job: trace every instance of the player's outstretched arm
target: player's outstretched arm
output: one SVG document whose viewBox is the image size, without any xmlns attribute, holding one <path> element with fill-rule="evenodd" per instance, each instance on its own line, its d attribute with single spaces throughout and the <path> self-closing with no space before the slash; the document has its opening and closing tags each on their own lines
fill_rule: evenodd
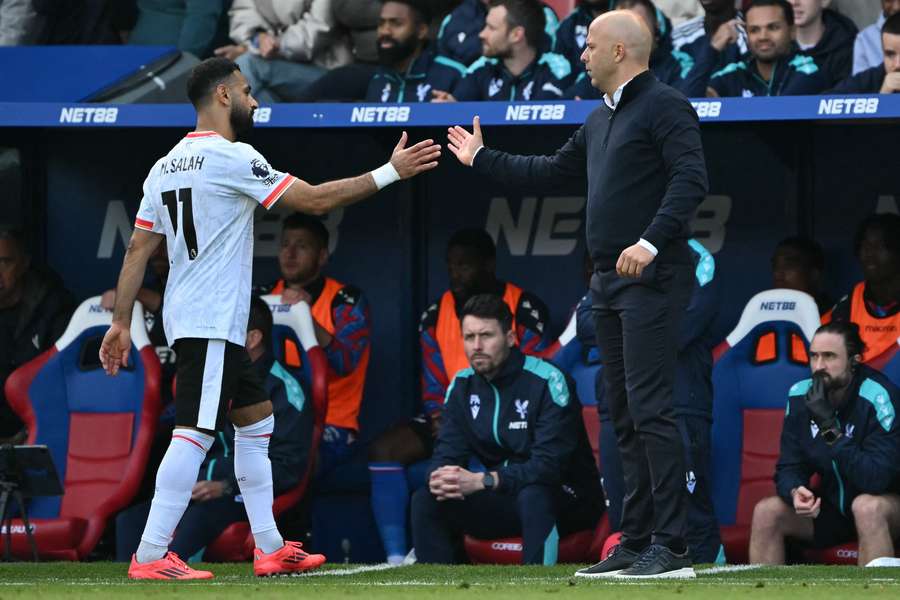
<svg viewBox="0 0 900 600">
<path fill-rule="evenodd" d="M 583 180 L 586 175 L 586 164 L 583 129 L 579 129 L 565 145 L 550 156 L 521 156 L 495 150 L 485 147 L 479 117 L 475 115 L 471 132 L 460 126 L 455 126 L 448 129 L 448 147 L 463 165 L 473 167 L 477 171 L 507 185 L 531 191 L 550 191 L 565 185 L 571 186 L 575 180 Z M 479 164 L 474 164 L 477 156 Z"/>
<path fill-rule="evenodd" d="M 116 290 L 116 298 L 111 327 L 105 335 L 99 353 L 101 363 L 108 375 L 117 375 L 120 366 L 127 366 L 130 347 L 130 330 L 133 306 L 142 282 L 149 258 L 165 236 L 135 227 L 126 252 Z"/>
<path fill-rule="evenodd" d="M 436 167 L 441 153 L 440 146 L 429 138 L 407 148 L 408 134 L 404 131 L 392 154 L 390 161 L 383 166 L 371 172 L 355 177 L 313 185 L 298 179 L 286 190 L 279 202 L 295 210 L 312 214 L 320 215 L 363 199 L 396 181 L 410 178 Z"/>
<path fill-rule="evenodd" d="M 465 129 L 459 126 L 455 126 L 448 129 L 448 146 L 451 151 L 463 165 L 471 167 L 473 163 L 475 155 L 484 145 L 479 116 L 475 116 L 473 120 L 473 132 L 471 133 Z"/>
</svg>

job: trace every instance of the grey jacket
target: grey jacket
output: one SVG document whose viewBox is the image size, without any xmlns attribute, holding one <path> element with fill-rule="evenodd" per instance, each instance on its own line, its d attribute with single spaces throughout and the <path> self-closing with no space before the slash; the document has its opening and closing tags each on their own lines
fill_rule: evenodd
<svg viewBox="0 0 900 600">
<path fill-rule="evenodd" d="M 349 39 L 346 30 L 338 26 L 332 10 L 333 0 L 234 0 L 230 13 L 230 36 L 236 43 L 249 45 L 253 37 L 260 32 L 267 32 L 278 37 L 281 58 L 297 62 L 310 62 L 328 69 L 344 65 L 352 61 Z"/>
<path fill-rule="evenodd" d="M 32 6 L 31 0 L 0 0 L 0 46 L 13 46 L 33 43 L 37 34 L 40 23 L 37 15 Z"/>
</svg>

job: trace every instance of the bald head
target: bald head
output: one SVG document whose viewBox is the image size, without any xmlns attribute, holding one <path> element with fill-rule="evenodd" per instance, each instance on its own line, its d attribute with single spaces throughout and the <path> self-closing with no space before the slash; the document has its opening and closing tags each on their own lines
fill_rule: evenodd
<svg viewBox="0 0 900 600">
<path fill-rule="evenodd" d="M 649 68 L 649 61 L 652 50 L 653 37 L 649 28 L 640 16 L 629 10 L 614 10 L 597 17 L 590 26 L 584 52 L 581 59 L 594 87 L 604 93 L 612 95 L 618 87 Z"/>
<path fill-rule="evenodd" d="M 624 47 L 626 60 L 647 68 L 652 50 L 653 36 L 645 22 L 632 10 L 614 10 L 597 17 L 590 26 L 589 34 L 593 34 L 599 40 L 603 40 L 608 45 L 612 46 L 620 44 Z"/>
</svg>

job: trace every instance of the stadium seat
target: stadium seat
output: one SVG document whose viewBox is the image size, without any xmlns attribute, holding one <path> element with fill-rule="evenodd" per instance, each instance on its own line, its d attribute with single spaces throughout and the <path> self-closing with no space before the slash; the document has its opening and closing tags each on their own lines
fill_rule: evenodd
<svg viewBox="0 0 900 600">
<path fill-rule="evenodd" d="M 897 343 L 880 354 L 869 360 L 867 364 L 871 367 L 882 372 L 886 376 L 896 385 L 900 386 L 900 338 L 898 338 Z"/>
<path fill-rule="evenodd" d="M 544 0 L 545 4 L 551 7 L 557 15 L 560 21 L 566 18 L 573 10 L 576 4 L 576 0 Z"/>
<path fill-rule="evenodd" d="M 40 558 L 56 560 L 78 560 L 87 558 L 99 540 L 109 517 L 126 506 L 137 491 L 145 468 L 160 410 L 161 367 L 145 330 L 143 306 L 135 302 L 131 326 L 132 350 L 127 368 L 123 368 L 115 378 L 107 376 L 100 365 L 98 354 L 101 341 L 111 322 L 112 312 L 101 307 L 99 296 L 84 301 L 75 312 L 62 336 L 51 348 L 13 372 L 4 385 L 9 404 L 25 423 L 29 432 L 27 443 L 48 446 L 64 486 L 64 496 L 32 498 L 27 505 Z M 13 522 L 12 547 L 15 556 L 26 558 L 31 556 L 21 519 Z"/>
<path fill-rule="evenodd" d="M 780 437 L 788 391 L 795 382 L 809 377 L 808 345 L 819 324 L 819 313 L 814 300 L 807 294 L 793 290 L 773 289 L 756 294 L 747 304 L 737 326 L 714 352 L 715 362 L 713 370 L 712 485 L 714 505 L 721 528 L 722 540 L 730 563 L 747 561 L 750 526 L 754 507 L 761 498 L 774 494 L 773 474 L 780 448 Z"/>
<path fill-rule="evenodd" d="M 275 358 L 284 363 L 286 352 L 291 352 L 295 368 L 302 369 L 302 378 L 312 391 L 312 404 L 315 415 L 313 438 L 303 478 L 297 485 L 276 497 L 273 504 L 273 511 L 276 518 L 282 513 L 295 505 L 303 498 L 315 468 L 319 444 L 322 435 L 327 407 L 327 358 L 316 340 L 313 323 L 308 304 L 303 302 L 293 305 L 282 304 L 279 295 L 270 295 L 261 297 L 273 310 L 273 326 L 272 339 Z M 205 561 L 221 562 L 239 562 L 251 559 L 254 543 L 248 521 L 241 521 L 230 525 L 206 549 L 203 557 Z"/>
</svg>

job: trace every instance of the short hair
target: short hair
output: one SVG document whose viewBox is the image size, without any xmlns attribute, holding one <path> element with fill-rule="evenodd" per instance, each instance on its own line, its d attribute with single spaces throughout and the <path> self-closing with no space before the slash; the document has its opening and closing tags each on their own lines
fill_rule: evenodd
<svg viewBox="0 0 900 600">
<path fill-rule="evenodd" d="M 882 28 L 881 33 L 883 34 L 900 35 L 900 12 L 899 12 L 887 18 Z"/>
<path fill-rule="evenodd" d="M 854 237 L 854 254 L 858 259 L 861 246 L 866 233 L 871 229 L 877 230 L 881 231 L 885 245 L 890 253 L 895 257 L 900 259 L 900 215 L 889 213 L 883 213 L 879 214 L 873 214 L 865 218 L 858 227 Z"/>
<path fill-rule="evenodd" d="M 546 19 L 542 3 L 538 0 L 490 0 L 490 7 L 504 6 L 507 11 L 506 21 L 510 28 L 521 26 L 524 28 L 526 41 L 529 46 L 536 49 L 540 47 L 543 41 L 544 30 L 546 23 Z"/>
<path fill-rule="evenodd" d="M 258 330 L 262 333 L 262 341 L 264 349 L 267 351 L 271 350 L 273 322 L 272 311 L 268 304 L 258 296 L 251 296 L 250 309 L 247 331 Z"/>
<path fill-rule="evenodd" d="M 240 67 L 234 62 L 223 57 L 211 57 L 194 66 L 187 80 L 187 96 L 195 108 L 200 108 L 208 100 L 214 88 L 227 79 L 236 71 L 240 71 Z"/>
<path fill-rule="evenodd" d="M 482 319 L 492 319 L 498 321 L 502 332 L 505 334 L 511 330 L 512 326 L 513 316 L 509 307 L 501 297 L 494 294 L 479 294 L 470 298 L 464 305 L 460 317 L 461 322 L 467 316 L 471 316 Z"/>
<path fill-rule="evenodd" d="M 657 31 L 660 27 L 657 11 L 658 10 L 652 0 L 613 0 L 615 9 L 629 9 L 639 5 L 645 8 L 649 13 L 656 24 Z M 653 34 L 655 35 L 659 32 L 654 30 Z"/>
<path fill-rule="evenodd" d="M 834 320 L 821 326 L 816 330 L 815 335 L 822 333 L 830 333 L 842 336 L 847 352 L 848 358 L 858 355 L 863 355 L 866 349 L 865 344 L 862 339 L 859 330 L 859 326 L 855 323 L 845 320 Z"/>
<path fill-rule="evenodd" d="M 284 219 L 282 226 L 282 232 L 289 230 L 305 230 L 313 234 L 322 248 L 328 249 L 330 237 L 328 230 L 320 219 L 304 213 L 295 212 Z"/>
<path fill-rule="evenodd" d="M 800 253 L 804 263 L 804 267 L 811 269 L 817 269 L 824 272 L 825 266 L 825 256 L 822 247 L 819 243 L 812 239 L 800 236 L 792 236 L 779 241 L 774 251 L 773 256 L 782 248 L 789 248 L 795 250 Z"/>
<path fill-rule="evenodd" d="M 752 0 L 745 11 L 745 16 L 752 8 L 772 6 L 781 8 L 789 27 L 795 24 L 794 11 L 792 5 L 786 0 Z"/>
<path fill-rule="evenodd" d="M 30 255 L 28 248 L 28 240 L 24 229 L 18 226 L 10 225 L 0 225 L 0 239 L 4 239 L 11 240 L 16 246 L 21 255 L 26 257 Z"/>
<path fill-rule="evenodd" d="M 465 228 L 457 231 L 452 235 L 447 245 L 447 250 L 456 247 L 468 249 L 476 253 L 479 258 L 485 261 L 496 258 L 496 247 L 493 240 L 485 230 L 477 228 Z"/>
<path fill-rule="evenodd" d="M 430 24 L 433 17 L 433 12 L 427 1 L 428 0 L 380 0 L 382 5 L 383 5 L 389 2 L 393 2 L 406 5 L 411 9 L 418 24 Z"/>
</svg>

